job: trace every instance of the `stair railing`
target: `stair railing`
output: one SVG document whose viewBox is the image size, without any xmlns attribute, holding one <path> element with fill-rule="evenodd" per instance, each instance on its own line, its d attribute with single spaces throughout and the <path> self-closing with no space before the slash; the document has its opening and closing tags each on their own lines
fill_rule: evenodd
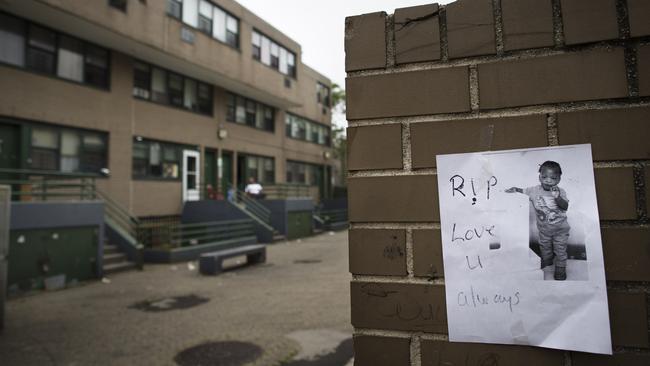
<svg viewBox="0 0 650 366">
<path fill-rule="evenodd" d="M 264 224 L 271 226 L 271 211 L 256 199 L 249 196 L 244 192 L 229 184 L 225 187 L 227 193 L 226 197 L 234 203 L 238 205 Z"/>
</svg>

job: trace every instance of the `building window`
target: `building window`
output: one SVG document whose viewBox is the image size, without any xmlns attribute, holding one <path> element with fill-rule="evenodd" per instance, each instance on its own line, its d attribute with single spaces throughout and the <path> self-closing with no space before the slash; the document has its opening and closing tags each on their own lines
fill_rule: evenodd
<svg viewBox="0 0 650 366">
<path fill-rule="evenodd" d="M 313 186 L 317 186 L 322 183 L 323 173 L 323 166 L 315 164 L 293 161 L 287 161 L 286 166 L 286 183 L 305 184 Z"/>
<path fill-rule="evenodd" d="M 145 140 L 141 138 L 135 138 L 133 148 L 133 178 L 151 178 L 175 180 L 180 178 L 181 161 L 183 146 L 175 144 L 149 140 Z"/>
<path fill-rule="evenodd" d="M 181 0 L 167 0 L 167 13 L 171 16 L 180 20 L 182 16 L 181 10 L 182 8 Z"/>
<path fill-rule="evenodd" d="M 33 25 L 29 26 L 27 49 L 27 67 L 38 72 L 53 74 L 55 69 L 56 51 L 56 33 L 55 33 L 44 28 Z"/>
<path fill-rule="evenodd" d="M 133 96 L 138 98 L 152 101 L 157 103 L 169 105 L 181 108 L 202 114 L 208 115 L 212 115 L 212 107 L 213 103 L 212 94 L 212 86 L 190 78 L 141 62 L 137 61 L 134 63 Z"/>
<path fill-rule="evenodd" d="M 198 28 L 205 33 L 212 36 L 212 27 L 213 23 L 212 19 L 213 15 L 213 6 L 209 2 L 202 0 L 199 6 L 199 11 Z"/>
<path fill-rule="evenodd" d="M 319 82 L 317 82 L 317 102 L 322 105 L 329 108 L 330 106 L 330 88 L 324 84 Z"/>
<path fill-rule="evenodd" d="M 0 13 L 0 62 L 11 64 L 16 66 L 25 67 L 25 25 L 23 21 L 17 18 Z"/>
<path fill-rule="evenodd" d="M 86 45 L 86 51 L 84 68 L 85 82 L 98 86 L 107 87 L 108 85 L 108 51 L 104 49 L 90 45 Z"/>
<path fill-rule="evenodd" d="M 260 184 L 271 184 L 275 182 L 275 171 L 274 158 L 260 156 L 239 154 L 245 161 L 245 181 L 252 177 Z"/>
<path fill-rule="evenodd" d="M 107 167 L 107 143 L 106 134 L 94 132 L 63 128 L 32 126 L 31 131 L 29 151 L 31 169 L 40 169 L 76 173 L 80 172 L 87 173 L 100 173 L 102 169 Z"/>
<path fill-rule="evenodd" d="M 254 59 L 259 60 L 261 59 L 261 37 L 259 33 L 253 31 L 252 36 L 252 55 Z"/>
<path fill-rule="evenodd" d="M 151 69 L 149 65 L 138 62 L 134 63 L 134 80 L 133 95 L 145 99 L 150 99 L 152 83 L 151 78 Z"/>
<path fill-rule="evenodd" d="M 285 113 L 286 131 L 286 136 L 296 139 L 302 140 L 325 146 L 330 146 L 330 126 L 323 125 L 289 113 Z"/>
<path fill-rule="evenodd" d="M 5 14 L 0 14 L 0 62 L 28 69 L 36 72 L 55 76 L 68 80 L 108 89 L 109 81 L 109 54 L 107 50 L 93 45 L 76 38 L 68 36 Z"/>
<path fill-rule="evenodd" d="M 83 45 L 81 41 L 65 36 L 61 36 L 59 42 L 57 74 L 61 77 L 79 82 L 83 82 L 84 76 L 83 72 L 84 68 L 84 62 Z"/>
<path fill-rule="evenodd" d="M 126 12 L 127 8 L 127 0 L 109 0 L 109 5 L 120 10 L 124 12 Z"/>
<path fill-rule="evenodd" d="M 209 1 L 203 0 L 168 0 L 167 5 L 167 13 L 171 16 L 180 20 L 184 23 L 214 38 L 235 48 L 239 48 L 239 19 Z"/>
<path fill-rule="evenodd" d="M 275 109 L 262 103 L 231 93 L 227 93 L 226 99 L 227 105 L 226 120 L 232 122 L 243 124 L 259 129 L 273 132 L 275 124 Z"/>
<path fill-rule="evenodd" d="M 296 77 L 295 58 L 295 54 L 258 31 L 254 30 L 252 33 L 252 38 L 253 58 L 274 69 L 279 71 L 287 76 Z"/>
</svg>

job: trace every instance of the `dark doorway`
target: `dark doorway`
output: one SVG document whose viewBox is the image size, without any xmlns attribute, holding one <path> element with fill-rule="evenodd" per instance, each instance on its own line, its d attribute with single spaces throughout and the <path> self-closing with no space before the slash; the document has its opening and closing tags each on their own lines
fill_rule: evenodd
<svg viewBox="0 0 650 366">
<path fill-rule="evenodd" d="M 228 190 L 229 188 L 234 186 L 233 163 L 233 153 L 229 151 L 222 151 L 221 156 L 221 188 L 224 195 Z"/>
</svg>

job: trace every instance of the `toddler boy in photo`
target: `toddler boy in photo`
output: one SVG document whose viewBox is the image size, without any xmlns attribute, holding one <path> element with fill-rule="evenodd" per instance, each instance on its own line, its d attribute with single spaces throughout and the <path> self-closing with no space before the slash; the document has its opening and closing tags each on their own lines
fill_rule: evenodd
<svg viewBox="0 0 650 366">
<path fill-rule="evenodd" d="M 554 276 L 555 280 L 566 280 L 567 244 L 570 228 L 567 220 L 568 200 L 565 190 L 557 186 L 561 179 L 562 171 L 560 165 L 553 161 L 546 161 L 539 167 L 539 185 L 522 189 L 514 186 L 504 191 L 510 193 L 522 193 L 528 196 L 536 212 L 536 221 L 539 234 L 539 242 L 541 257 L 541 268 L 552 265 L 555 255 L 555 269 Z"/>
</svg>

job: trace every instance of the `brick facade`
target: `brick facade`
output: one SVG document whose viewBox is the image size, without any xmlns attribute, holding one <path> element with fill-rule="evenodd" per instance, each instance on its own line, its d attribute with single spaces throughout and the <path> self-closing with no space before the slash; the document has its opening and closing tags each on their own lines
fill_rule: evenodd
<svg viewBox="0 0 650 366">
<path fill-rule="evenodd" d="M 447 5 L 432 4 L 396 10 L 394 15 L 379 13 L 350 17 L 346 21 L 346 44 L 349 171 L 350 256 L 352 323 L 355 328 L 355 365 L 436 365 L 443 364 L 558 365 L 647 365 L 650 359 L 649 321 L 650 269 L 650 53 L 649 1 L 643 0 L 460 0 Z M 592 147 L 608 290 L 614 356 L 593 355 L 531 347 L 457 343 L 448 343 L 435 158 L 436 154 L 575 144 L 592 143 Z"/>
</svg>

